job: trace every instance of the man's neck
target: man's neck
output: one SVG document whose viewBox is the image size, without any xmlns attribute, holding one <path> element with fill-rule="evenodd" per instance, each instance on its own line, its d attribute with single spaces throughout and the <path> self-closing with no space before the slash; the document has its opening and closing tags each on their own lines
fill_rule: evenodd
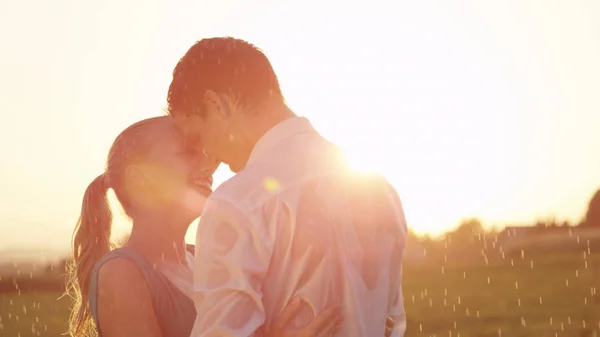
<svg viewBox="0 0 600 337">
<path fill-rule="evenodd" d="M 297 117 L 297 116 L 286 104 L 273 107 L 264 111 L 264 118 L 259 121 L 257 125 L 254 145 L 263 137 L 265 133 L 266 133 L 274 127 L 285 120 Z"/>
</svg>

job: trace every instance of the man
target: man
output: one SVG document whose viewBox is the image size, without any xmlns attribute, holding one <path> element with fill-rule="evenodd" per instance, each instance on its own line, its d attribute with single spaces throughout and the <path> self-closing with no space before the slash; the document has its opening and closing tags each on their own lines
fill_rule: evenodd
<svg viewBox="0 0 600 337">
<path fill-rule="evenodd" d="M 302 301 L 302 308 L 293 325 L 304 326 L 317 314 L 331 305 L 341 304 L 343 320 L 338 336 L 382 336 L 388 315 L 396 322 L 392 336 L 402 336 L 406 327 L 400 286 L 402 257 L 406 235 L 406 225 L 402 207 L 395 191 L 383 178 L 360 175 L 350 170 L 341 158 L 340 149 L 320 136 L 307 119 L 298 117 L 287 107 L 276 75 L 267 57 L 250 43 L 235 38 L 212 38 L 199 41 L 189 49 L 175 68 L 168 95 L 168 110 L 190 142 L 200 145 L 205 153 L 228 165 L 237 175 L 222 184 L 210 197 L 198 226 L 194 278 L 194 296 L 198 315 L 192 336 L 259 336 L 291 299 Z"/>
</svg>

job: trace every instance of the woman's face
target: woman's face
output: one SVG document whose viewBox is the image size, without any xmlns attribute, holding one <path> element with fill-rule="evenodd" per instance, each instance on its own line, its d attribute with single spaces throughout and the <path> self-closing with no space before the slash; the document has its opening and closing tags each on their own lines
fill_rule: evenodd
<svg viewBox="0 0 600 337">
<path fill-rule="evenodd" d="M 201 149 L 187 147 L 184 140 L 177 132 L 172 122 L 168 122 L 154 134 L 150 137 L 160 137 L 141 164 L 137 165 L 137 179 L 141 188 L 140 193 L 136 193 L 136 199 L 141 202 L 144 208 L 148 208 L 170 212 L 176 212 L 178 217 L 183 216 L 192 220 L 200 216 L 207 197 L 212 191 L 212 176 L 219 163 L 205 155 Z"/>
</svg>

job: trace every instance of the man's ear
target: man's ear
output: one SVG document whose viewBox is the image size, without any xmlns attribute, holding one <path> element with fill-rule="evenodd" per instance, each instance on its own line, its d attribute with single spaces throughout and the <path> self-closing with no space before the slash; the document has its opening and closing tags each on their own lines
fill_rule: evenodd
<svg viewBox="0 0 600 337">
<path fill-rule="evenodd" d="M 204 96 L 204 100 L 206 104 L 206 109 L 209 114 L 213 114 L 220 117 L 220 118 L 225 119 L 229 118 L 230 114 L 230 108 L 228 100 L 226 95 L 219 94 L 214 91 L 210 90 L 206 90 Z"/>
</svg>

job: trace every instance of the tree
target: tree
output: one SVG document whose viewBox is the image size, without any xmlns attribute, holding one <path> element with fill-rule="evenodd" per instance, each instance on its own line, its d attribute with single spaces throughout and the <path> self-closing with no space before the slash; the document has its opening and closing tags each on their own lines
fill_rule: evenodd
<svg viewBox="0 0 600 337">
<path fill-rule="evenodd" d="M 420 237 L 419 236 L 412 228 L 408 228 L 407 239 L 407 241 L 412 242 L 418 242 L 420 241 Z"/>
<path fill-rule="evenodd" d="M 453 239 L 457 239 L 463 242 L 474 242 L 474 237 L 485 232 L 481 221 L 477 218 L 469 218 L 463 220 L 460 224 L 454 231 L 450 233 Z"/>
<path fill-rule="evenodd" d="M 600 188 L 592 197 L 589 203 L 584 222 L 581 224 L 588 227 L 600 228 Z"/>
<path fill-rule="evenodd" d="M 64 258 L 57 261 L 56 261 L 49 263 L 46 267 L 46 274 L 56 274 L 63 275 L 67 273 L 68 271 L 68 264 L 71 260 L 68 258 Z"/>
</svg>

